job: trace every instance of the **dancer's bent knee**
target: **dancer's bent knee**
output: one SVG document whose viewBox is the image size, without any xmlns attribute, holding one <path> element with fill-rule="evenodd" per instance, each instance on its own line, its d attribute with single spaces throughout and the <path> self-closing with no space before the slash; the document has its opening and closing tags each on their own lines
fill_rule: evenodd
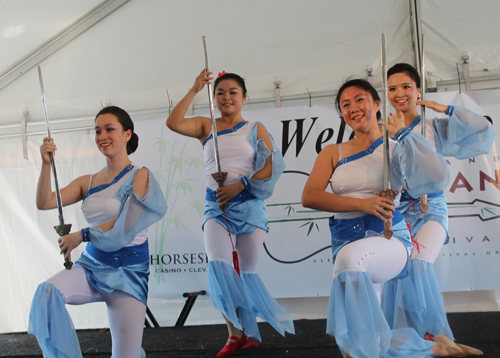
<svg viewBox="0 0 500 358">
<path fill-rule="evenodd" d="M 404 268 L 408 259 L 408 254 L 406 248 L 398 239 L 394 237 L 389 240 L 380 236 L 373 236 L 349 243 L 339 250 L 333 267 L 334 278 L 344 272 L 351 271 L 357 271 L 366 272 L 370 277 L 374 283 L 384 282 L 393 278 L 399 274 Z"/>
</svg>

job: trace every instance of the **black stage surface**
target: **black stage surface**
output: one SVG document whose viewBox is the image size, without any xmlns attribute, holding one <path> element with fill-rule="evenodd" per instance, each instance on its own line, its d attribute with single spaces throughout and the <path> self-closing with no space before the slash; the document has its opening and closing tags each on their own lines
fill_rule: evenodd
<svg viewBox="0 0 500 358">
<path fill-rule="evenodd" d="M 258 324 L 264 341 L 258 348 L 237 351 L 233 357 L 321 357 L 338 358 L 342 357 L 333 339 L 325 334 L 326 320 L 297 320 L 295 323 L 296 335 L 288 335 L 285 339 L 265 323 Z M 216 357 L 217 352 L 222 348 L 227 338 L 227 331 L 225 325 L 205 325 L 199 326 L 145 328 L 143 343 L 148 358 L 173 357 Z M 485 357 L 495 358 L 500 357 L 500 312 L 482 312 L 480 313 L 453 313 L 448 315 L 450 325 L 458 342 L 469 345 L 482 350 Z M 0 334 L 0 357 L 42 357 L 41 352 L 34 337 L 25 333 Z M 84 357 L 101 358 L 110 358 L 111 341 L 108 329 L 104 330 L 79 330 L 78 334 Z"/>
</svg>

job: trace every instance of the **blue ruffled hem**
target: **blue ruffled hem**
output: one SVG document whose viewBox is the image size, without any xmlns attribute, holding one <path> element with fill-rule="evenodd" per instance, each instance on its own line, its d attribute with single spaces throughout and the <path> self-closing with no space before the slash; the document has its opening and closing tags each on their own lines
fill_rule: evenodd
<svg viewBox="0 0 500 358">
<path fill-rule="evenodd" d="M 209 262 L 207 266 L 208 282 L 208 287 L 211 300 L 214 308 L 219 310 L 237 329 L 245 331 L 246 335 L 261 341 L 261 337 L 258 328 L 255 314 L 252 310 L 252 305 L 241 280 L 233 267 L 227 263 L 217 260 Z"/>
<path fill-rule="evenodd" d="M 433 265 L 426 261 L 418 259 L 411 259 L 408 265 L 409 272 L 409 276 L 403 279 L 389 281 L 384 284 L 382 295 L 382 309 L 390 326 L 394 328 L 411 327 L 422 337 L 428 332 L 434 335 L 443 334 L 454 340 L 454 338 L 446 317 L 446 312 L 434 269 Z"/>
<path fill-rule="evenodd" d="M 57 287 L 50 283 L 44 282 L 39 285 L 32 302 L 30 311 L 28 333 L 35 335 L 42 350 L 44 357 L 59 358 L 82 358 L 81 348 L 71 319 L 65 307 L 64 297 Z"/>
<path fill-rule="evenodd" d="M 252 304 L 252 309 L 255 314 L 262 319 L 267 322 L 278 331 L 281 335 L 285 336 L 285 332 L 295 334 L 293 321 L 291 317 L 278 303 L 271 295 L 265 286 L 258 274 L 254 273 L 241 273 L 241 279 Z"/>
<path fill-rule="evenodd" d="M 333 335 L 342 353 L 347 352 L 350 356 L 358 358 L 366 358 L 381 357 L 386 358 L 401 357 L 429 357 L 433 354 L 432 347 L 435 343 L 420 338 L 414 330 L 408 328 L 391 331 L 381 309 L 371 280 L 366 272 L 349 271 L 339 274 L 333 281 L 328 311 L 327 326 L 327 334 Z"/>
</svg>

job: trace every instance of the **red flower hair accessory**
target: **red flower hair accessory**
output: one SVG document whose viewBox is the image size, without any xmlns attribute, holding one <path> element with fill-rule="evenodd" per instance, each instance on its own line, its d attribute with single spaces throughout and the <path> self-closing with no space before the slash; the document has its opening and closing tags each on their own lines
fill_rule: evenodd
<svg viewBox="0 0 500 358">
<path fill-rule="evenodd" d="M 218 73 L 218 77 L 216 78 L 218 78 L 228 73 L 224 71 Z"/>
</svg>

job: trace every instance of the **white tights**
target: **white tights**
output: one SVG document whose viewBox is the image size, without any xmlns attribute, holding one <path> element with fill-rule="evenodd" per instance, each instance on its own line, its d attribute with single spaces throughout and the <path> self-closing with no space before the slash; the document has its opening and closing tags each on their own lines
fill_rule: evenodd
<svg viewBox="0 0 500 358">
<path fill-rule="evenodd" d="M 417 244 L 414 243 L 414 245 L 411 256 L 411 259 L 419 259 L 427 261 L 432 264 L 435 262 L 446 239 L 447 234 L 446 231 L 442 225 L 433 221 L 429 221 L 421 228 L 417 235 L 415 235 L 414 240 L 418 242 L 419 250 L 417 248 Z"/>
<path fill-rule="evenodd" d="M 146 310 L 146 306 L 135 298 L 128 294 L 118 290 L 111 293 L 102 293 L 98 291 L 88 283 L 83 267 L 75 263 L 71 270 L 63 270 L 51 277 L 47 282 L 51 283 L 59 289 L 64 297 L 65 303 L 73 305 L 79 305 L 87 303 L 104 301 L 107 305 L 111 336 L 112 336 L 112 352 L 113 358 L 137 358 L 141 356 L 141 349 L 144 323 Z"/>
<path fill-rule="evenodd" d="M 408 257 L 406 248 L 397 238 L 393 237 L 389 240 L 380 236 L 374 236 L 355 241 L 346 245 L 339 250 L 333 268 L 334 278 L 343 272 L 350 271 L 362 271 L 367 273 L 374 284 L 385 282 L 397 276 L 403 269 L 407 262 Z"/>
<path fill-rule="evenodd" d="M 217 260 L 232 264 L 232 247 L 227 229 L 210 218 L 204 225 L 204 238 L 205 248 L 209 261 Z M 252 234 L 242 234 L 236 235 L 232 232 L 231 235 L 235 248 L 238 253 L 239 263 L 241 272 L 250 273 L 255 271 L 260 251 L 263 245 L 266 233 L 264 230 L 257 228 Z"/>
</svg>

